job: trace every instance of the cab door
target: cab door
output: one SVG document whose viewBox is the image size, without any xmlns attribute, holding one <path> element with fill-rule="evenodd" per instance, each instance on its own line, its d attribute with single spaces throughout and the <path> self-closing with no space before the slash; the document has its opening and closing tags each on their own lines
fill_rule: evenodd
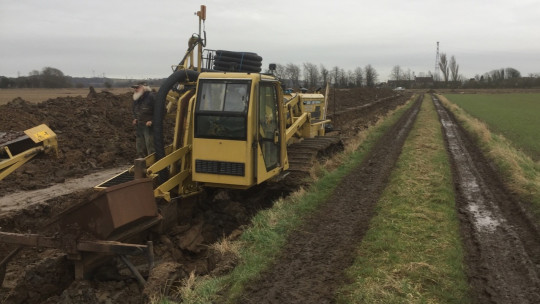
<svg viewBox="0 0 540 304">
<path fill-rule="evenodd" d="M 282 137 L 279 116 L 280 114 L 278 90 L 277 83 L 273 82 L 260 82 L 259 91 L 257 126 L 258 152 L 257 175 L 257 182 L 260 183 L 265 180 L 274 176 L 280 172 L 282 166 L 281 153 Z"/>
</svg>

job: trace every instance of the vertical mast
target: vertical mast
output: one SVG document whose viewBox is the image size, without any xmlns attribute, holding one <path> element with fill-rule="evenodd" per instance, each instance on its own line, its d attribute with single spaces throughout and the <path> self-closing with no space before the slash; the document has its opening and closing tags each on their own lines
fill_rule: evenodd
<svg viewBox="0 0 540 304">
<path fill-rule="evenodd" d="M 433 74 L 434 81 L 438 81 L 439 79 L 439 60 L 440 62 L 439 53 L 439 43 L 437 40 L 436 57 L 435 61 L 434 76 Z"/>
</svg>

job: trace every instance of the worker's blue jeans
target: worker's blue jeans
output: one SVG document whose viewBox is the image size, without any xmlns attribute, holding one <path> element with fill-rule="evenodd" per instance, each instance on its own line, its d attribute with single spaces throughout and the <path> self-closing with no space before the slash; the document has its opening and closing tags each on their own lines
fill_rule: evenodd
<svg viewBox="0 0 540 304">
<path fill-rule="evenodd" d="M 142 123 L 137 123 L 136 128 L 136 142 L 137 158 L 142 158 L 155 152 L 154 146 L 153 133 L 153 127 L 151 126 L 149 127 Z"/>
</svg>

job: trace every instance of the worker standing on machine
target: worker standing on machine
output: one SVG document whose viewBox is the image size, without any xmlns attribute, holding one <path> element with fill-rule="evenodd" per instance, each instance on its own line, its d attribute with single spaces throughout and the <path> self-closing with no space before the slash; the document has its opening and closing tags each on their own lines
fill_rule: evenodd
<svg viewBox="0 0 540 304">
<path fill-rule="evenodd" d="M 130 87 L 134 88 L 133 99 L 133 124 L 136 129 L 136 143 L 137 157 L 142 158 L 155 152 L 154 146 L 152 121 L 153 117 L 155 98 L 154 94 L 146 82 L 141 82 Z"/>
</svg>

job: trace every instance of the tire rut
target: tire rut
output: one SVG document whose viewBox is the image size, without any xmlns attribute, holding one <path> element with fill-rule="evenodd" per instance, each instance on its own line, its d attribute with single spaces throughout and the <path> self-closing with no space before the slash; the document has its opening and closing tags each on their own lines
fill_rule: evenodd
<svg viewBox="0 0 540 304">
<path fill-rule="evenodd" d="M 437 97 L 432 98 L 438 112 L 451 161 L 456 191 L 456 201 L 466 253 L 469 281 L 473 298 L 477 303 L 540 303 L 540 282 L 539 275 L 540 255 L 540 237 L 523 212 L 519 202 L 506 191 L 497 175 L 478 149 L 468 138 L 465 133 L 452 116 L 441 104 Z"/>
<path fill-rule="evenodd" d="M 370 220 L 374 214 L 374 207 L 386 185 L 389 176 L 401 152 L 402 147 L 419 111 L 423 96 L 420 96 L 415 102 L 377 143 L 365 160 L 345 177 L 337 187 L 332 196 L 293 233 L 289 237 L 277 260 L 259 279 L 248 286 L 238 303 L 334 303 L 338 288 L 346 283 L 345 270 L 354 262 L 355 250 L 368 229 Z"/>
</svg>

